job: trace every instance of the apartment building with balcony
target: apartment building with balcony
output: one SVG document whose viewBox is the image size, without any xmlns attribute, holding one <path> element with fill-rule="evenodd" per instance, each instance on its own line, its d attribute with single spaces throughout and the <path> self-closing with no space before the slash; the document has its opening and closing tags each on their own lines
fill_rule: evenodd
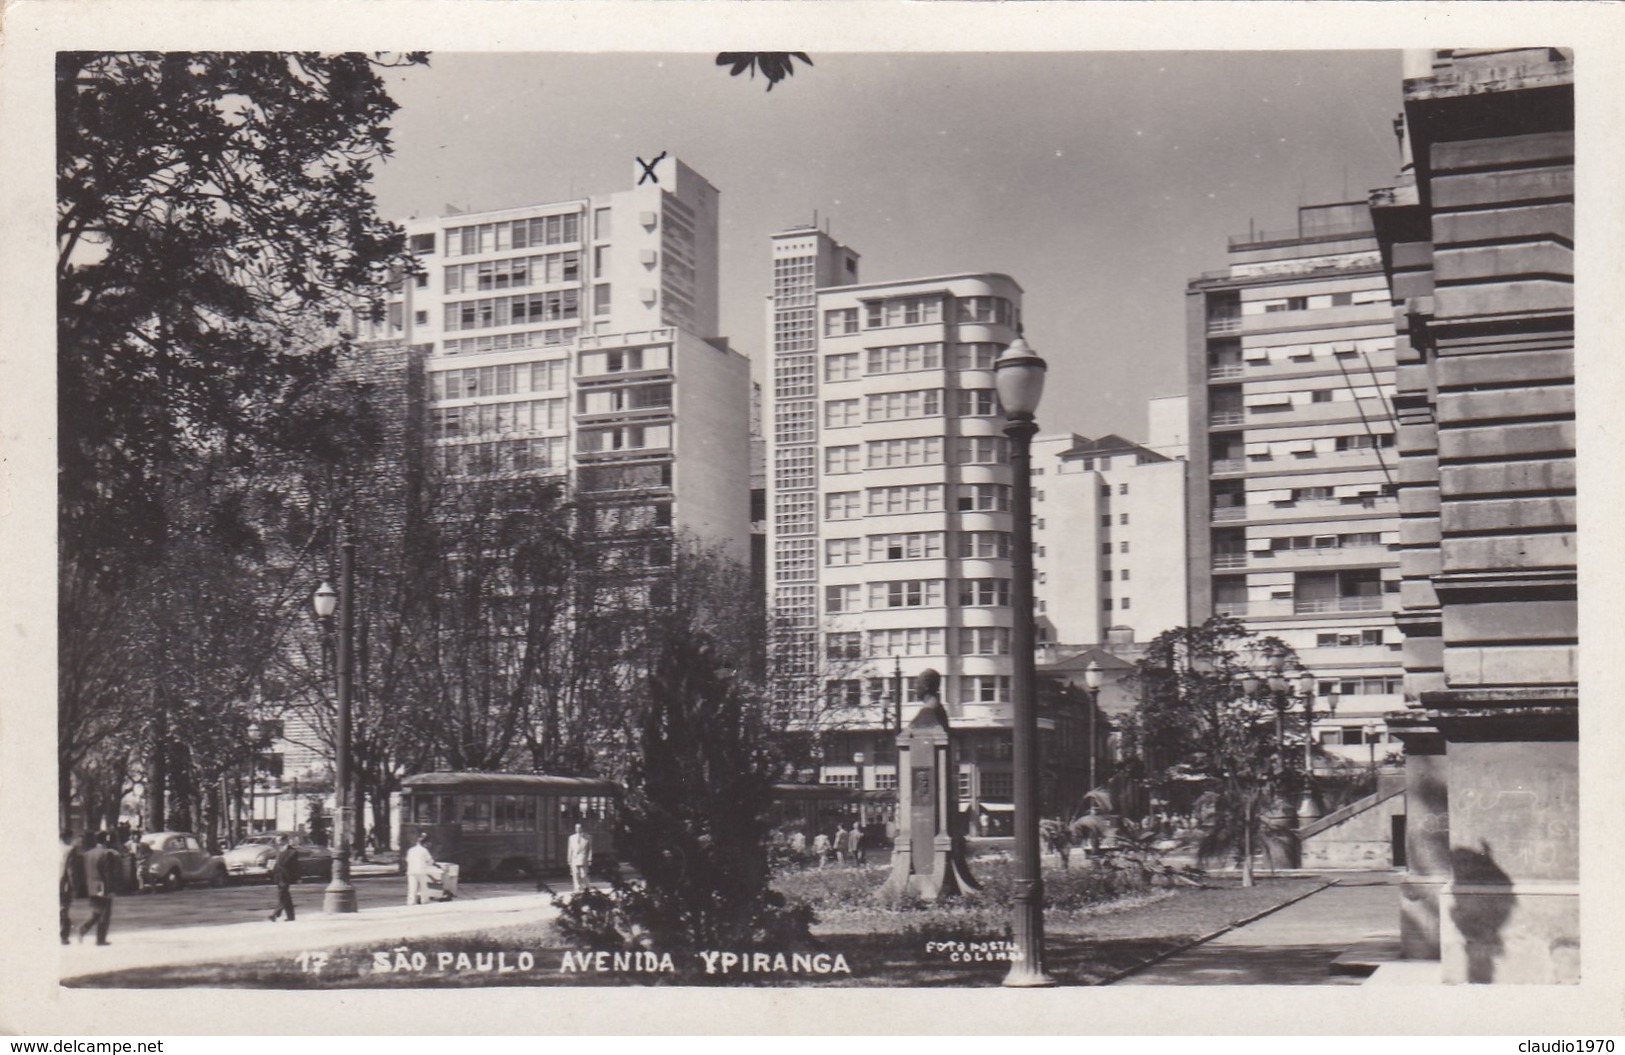
<svg viewBox="0 0 1625 1055">
<path fill-rule="evenodd" d="M 362 340 L 408 346 L 424 374 L 425 437 L 434 461 L 453 476 L 476 477 L 516 473 L 557 475 L 594 503 L 602 531 L 681 533 L 749 560 L 749 362 L 715 334 L 718 317 L 718 191 L 679 159 L 667 157 L 648 169 L 637 163 L 632 188 L 597 196 L 484 212 L 464 212 L 403 223 L 420 269 L 402 280 L 379 318 L 359 324 Z"/>
<path fill-rule="evenodd" d="M 1394 414 L 1394 326 L 1380 253 L 1364 202 L 1300 207 L 1294 230 L 1253 232 L 1230 240 L 1228 267 L 1190 282 L 1188 294 L 1190 616 L 1194 622 L 1216 613 L 1240 617 L 1252 632 L 1284 639 L 1318 678 L 1317 709 L 1336 712 L 1316 727 L 1327 751 L 1364 762 L 1396 748 L 1381 716 L 1401 704 L 1401 637 L 1393 618 L 1399 602 L 1399 537 Z"/>
</svg>

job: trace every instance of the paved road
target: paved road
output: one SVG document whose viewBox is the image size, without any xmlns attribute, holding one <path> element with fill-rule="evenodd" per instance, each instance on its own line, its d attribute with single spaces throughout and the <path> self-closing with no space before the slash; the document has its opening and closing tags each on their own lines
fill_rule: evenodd
<svg viewBox="0 0 1625 1055">
<path fill-rule="evenodd" d="M 263 921 L 277 904 L 275 887 L 262 879 L 216 888 L 189 886 L 178 891 L 124 895 L 115 900 L 111 939 L 116 940 L 120 931 L 201 926 Z M 405 903 L 405 879 L 388 874 L 352 876 L 360 910 Z M 535 880 L 502 882 L 462 883 L 458 894 L 465 899 L 536 892 Z M 298 917 L 320 914 L 326 880 L 308 879 L 293 888 L 293 899 Z M 88 900 L 76 900 L 72 914 L 75 921 L 84 921 L 90 914 Z M 549 879 L 556 889 L 559 881 Z"/>
<path fill-rule="evenodd" d="M 1399 914 L 1398 874 L 1352 875 L 1295 903 L 1201 945 L 1195 946 L 1115 983 L 1119 985 L 1359 985 L 1364 979 L 1330 974 L 1331 962 L 1353 945 L 1373 935 L 1397 931 Z"/>
</svg>

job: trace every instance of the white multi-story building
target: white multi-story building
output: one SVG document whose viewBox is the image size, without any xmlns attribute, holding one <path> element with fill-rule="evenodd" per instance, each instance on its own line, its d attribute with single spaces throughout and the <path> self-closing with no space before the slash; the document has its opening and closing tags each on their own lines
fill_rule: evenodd
<svg viewBox="0 0 1625 1055">
<path fill-rule="evenodd" d="M 671 529 L 721 547 L 741 562 L 749 559 L 749 362 L 718 337 L 718 191 L 675 157 L 648 166 L 635 165 L 633 188 L 597 197 L 405 222 L 421 270 L 404 281 L 381 319 L 363 328 L 363 339 L 399 341 L 411 346 L 424 364 L 427 440 L 445 467 L 462 475 L 519 471 L 564 475 L 607 511 L 607 523 Z"/>
<path fill-rule="evenodd" d="M 1190 283 L 1189 375 L 1192 497 L 1189 512 L 1192 619 L 1217 612 L 1237 616 L 1255 633 L 1281 637 L 1319 679 L 1317 709 L 1337 712 L 1317 727 L 1328 750 L 1362 761 L 1383 757 L 1391 740 L 1379 717 L 1403 706 L 1400 681 L 1401 637 L 1393 617 L 1399 606 L 1399 525 L 1392 403 L 1395 378 L 1393 308 L 1369 214 L 1363 202 L 1302 207 L 1294 231 L 1252 233 L 1230 241 L 1230 267 Z"/>
<path fill-rule="evenodd" d="M 1161 632 L 1188 623 L 1188 587 L 1185 539 L 1178 527 L 1184 520 L 1187 462 L 1168 457 L 1148 447 L 1111 434 L 1092 440 L 1071 434 L 1038 436 L 1034 443 L 1034 560 L 1038 642 L 1042 644 L 1082 645 L 1107 643 L 1109 629 L 1119 631 L 1114 637 L 1147 640 Z"/>
<path fill-rule="evenodd" d="M 816 230 L 799 227 L 774 237 L 775 292 L 771 307 L 772 362 L 769 604 L 778 632 L 780 690 L 823 741 L 822 782 L 872 790 L 896 788 L 896 718 L 906 724 L 916 713 L 915 678 L 927 668 L 940 673 L 942 700 L 960 737 L 960 792 L 971 809 L 1010 803 L 1011 473 L 1003 415 L 994 389 L 993 362 L 1018 334 L 1021 288 L 1003 274 L 969 274 L 858 285 L 855 254 Z"/>
</svg>

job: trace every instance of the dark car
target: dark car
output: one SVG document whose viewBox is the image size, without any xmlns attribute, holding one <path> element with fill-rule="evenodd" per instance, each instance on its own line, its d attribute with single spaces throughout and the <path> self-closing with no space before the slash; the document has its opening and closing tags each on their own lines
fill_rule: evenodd
<svg viewBox="0 0 1625 1055">
<path fill-rule="evenodd" d="M 158 832 L 144 835 L 141 840 L 151 851 L 145 865 L 147 882 L 172 890 L 178 889 L 187 883 L 205 882 L 212 886 L 222 886 L 227 878 L 227 865 L 220 856 L 209 854 L 198 836 L 192 833 L 172 832 Z"/>
<path fill-rule="evenodd" d="M 290 838 L 297 853 L 299 878 L 325 878 L 331 874 L 332 851 L 328 848 L 312 842 L 308 835 L 295 832 L 267 832 L 249 836 L 225 853 L 223 858 L 228 874 L 234 878 L 269 877 L 270 868 L 278 852 L 278 840 L 285 835 Z"/>
</svg>

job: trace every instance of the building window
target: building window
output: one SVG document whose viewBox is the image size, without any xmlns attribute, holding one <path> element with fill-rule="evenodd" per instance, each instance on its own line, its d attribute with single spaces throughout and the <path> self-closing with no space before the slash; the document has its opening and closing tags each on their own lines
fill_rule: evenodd
<svg viewBox="0 0 1625 1055">
<path fill-rule="evenodd" d="M 410 248 L 413 253 L 421 255 L 427 255 L 435 253 L 436 236 L 433 232 L 426 234 L 411 235 Z"/>
<path fill-rule="evenodd" d="M 831 475 L 856 473 L 861 471 L 860 445 L 845 445 L 825 448 L 825 475 Z"/>
<path fill-rule="evenodd" d="M 825 519 L 832 521 L 858 519 L 861 515 L 861 493 L 857 491 L 846 491 L 825 494 Z"/>
<path fill-rule="evenodd" d="M 861 610 L 861 586 L 857 583 L 825 586 L 825 612 L 832 614 L 855 612 Z"/>
<path fill-rule="evenodd" d="M 960 703 L 1009 703 L 1010 681 L 1009 675 L 975 675 L 960 677 Z"/>
<path fill-rule="evenodd" d="M 874 394 L 867 397 L 867 420 L 872 421 L 898 420 L 939 415 L 941 411 L 941 391 L 932 389 Z"/>
<path fill-rule="evenodd" d="M 1112 571 L 1110 568 L 1102 569 L 1101 576 L 1102 581 L 1108 583 L 1112 581 Z"/>
<path fill-rule="evenodd" d="M 914 607 L 940 607 L 943 603 L 943 579 L 929 579 L 870 583 L 869 606 L 871 610 Z"/>
<path fill-rule="evenodd" d="M 929 484 L 868 488 L 868 515 L 885 515 L 905 513 L 933 512 L 942 510 L 942 484 Z"/>
<path fill-rule="evenodd" d="M 1112 599 L 1108 597 L 1103 599 L 1102 606 L 1103 611 L 1111 611 L 1113 606 Z"/>
<path fill-rule="evenodd" d="M 955 365 L 958 370 L 992 370 L 998 356 L 1002 353 L 1004 346 L 993 342 L 967 342 L 956 345 Z"/>
<path fill-rule="evenodd" d="M 961 389 L 956 394 L 956 413 L 962 417 L 990 417 L 998 414 L 998 405 L 995 389 Z"/>
<path fill-rule="evenodd" d="M 1100 525 L 1103 527 L 1109 527 L 1111 524 L 1111 515 L 1108 513 L 1103 513 L 1100 517 Z"/>
<path fill-rule="evenodd" d="M 1102 484 L 1100 488 L 1100 497 L 1104 498 L 1108 498 L 1111 496 L 1112 492 L 1110 484 Z"/>
<path fill-rule="evenodd" d="M 943 532 L 918 532 L 869 536 L 868 554 L 870 562 L 928 559 L 940 558 L 943 553 Z"/>
<path fill-rule="evenodd" d="M 1112 543 L 1108 541 L 1101 543 L 1101 551 L 1102 555 L 1108 555 L 1112 553 Z"/>
<path fill-rule="evenodd" d="M 1011 630 L 1004 627 L 961 627 L 960 632 L 960 655 L 1010 655 Z"/>
<path fill-rule="evenodd" d="M 1126 553 L 1130 552 L 1130 543 L 1126 540 L 1119 543 L 1119 553 Z"/>
<path fill-rule="evenodd" d="M 862 556 L 859 539 L 829 539 L 825 543 L 826 555 L 825 562 L 827 566 L 848 566 L 862 564 Z"/>
<path fill-rule="evenodd" d="M 611 210 L 607 207 L 601 207 L 594 210 L 594 237 L 601 240 L 609 237 L 611 232 Z"/>
<path fill-rule="evenodd" d="M 874 375 L 941 369 L 943 344 L 939 343 L 920 343 L 872 348 L 867 350 L 867 374 Z"/>
<path fill-rule="evenodd" d="M 857 660 L 862 658 L 862 635 L 858 632 L 833 632 L 826 634 L 826 657 L 831 660 Z"/>
<path fill-rule="evenodd" d="M 960 297 L 957 301 L 957 318 L 960 323 L 994 323 L 1007 326 L 1014 326 L 1016 322 L 1014 306 L 1007 298 L 989 296 Z"/>
<path fill-rule="evenodd" d="M 1131 598 L 1125 597 L 1120 599 L 1119 606 L 1120 610 L 1128 611 L 1131 607 Z"/>
<path fill-rule="evenodd" d="M 1011 490 L 1010 485 L 996 484 L 959 484 L 956 502 L 956 509 L 962 512 L 977 511 L 989 511 L 1008 512 L 1010 508 Z"/>
<path fill-rule="evenodd" d="M 961 607 L 1009 607 L 1009 579 L 986 578 L 960 580 L 959 602 Z"/>
<path fill-rule="evenodd" d="M 858 313 L 856 308 L 826 310 L 824 314 L 824 336 L 838 336 L 858 332 Z"/>
<path fill-rule="evenodd" d="M 859 362 L 860 358 L 858 353 L 842 353 L 844 354 L 826 356 L 824 362 L 824 381 L 829 382 L 834 382 L 857 379 L 860 375 L 859 370 Z"/>
<path fill-rule="evenodd" d="M 899 297 L 880 301 L 873 301 L 866 304 L 866 326 L 874 328 L 924 324 L 941 322 L 942 317 L 940 296 Z"/>
<path fill-rule="evenodd" d="M 599 316 L 610 314 L 611 306 L 611 287 L 607 284 L 599 284 L 594 287 L 594 315 Z"/>
<path fill-rule="evenodd" d="M 1129 492 L 1129 483 L 1119 483 L 1118 493 L 1121 495 L 1127 495 Z"/>
<path fill-rule="evenodd" d="M 980 559 L 1007 559 L 1010 554 L 1011 535 L 1007 532 L 991 531 L 968 531 L 960 534 L 960 554 L 961 558 Z"/>
<path fill-rule="evenodd" d="M 828 400 L 825 404 L 824 428 L 840 428 L 860 425 L 859 399 Z"/>
<path fill-rule="evenodd" d="M 980 774 L 981 799 L 1001 802 L 1013 800 L 1013 774 L 1009 771 L 995 771 L 983 770 Z"/>
<path fill-rule="evenodd" d="M 942 437 L 911 437 L 898 439 L 871 441 L 867 444 L 867 468 L 872 469 L 906 466 L 915 466 L 942 463 Z"/>
<path fill-rule="evenodd" d="M 860 679 L 834 679 L 826 682 L 826 699 L 830 707 L 840 709 L 854 709 L 862 706 L 862 687 Z"/>
<path fill-rule="evenodd" d="M 1313 390 L 1310 394 L 1312 403 L 1327 403 L 1332 401 L 1333 397 L 1333 392 L 1328 389 Z"/>
<path fill-rule="evenodd" d="M 1131 579 L 1130 569 L 1125 568 L 1120 570 L 1120 580 L 1127 581 Z"/>
<path fill-rule="evenodd" d="M 870 655 L 875 658 L 898 656 L 932 656 L 945 655 L 945 629 L 938 627 L 926 628 L 904 628 L 868 631 L 868 640 Z"/>
<path fill-rule="evenodd" d="M 1119 525 L 1125 525 L 1129 524 L 1129 514 L 1126 512 L 1119 514 Z"/>
</svg>

